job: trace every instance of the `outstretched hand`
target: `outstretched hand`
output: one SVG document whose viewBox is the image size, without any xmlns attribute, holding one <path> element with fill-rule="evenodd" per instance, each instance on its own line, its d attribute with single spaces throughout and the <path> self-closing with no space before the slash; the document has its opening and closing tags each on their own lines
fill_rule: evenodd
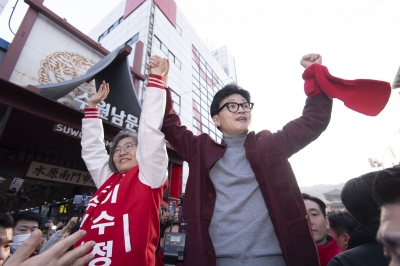
<svg viewBox="0 0 400 266">
<path fill-rule="evenodd" d="M 67 249 L 81 239 L 86 233 L 85 231 L 79 231 L 68 237 L 62 240 L 46 251 L 39 255 L 29 258 L 35 248 L 41 242 L 42 235 L 40 230 L 34 230 L 30 236 L 29 236 L 6 262 L 6 266 L 28 266 L 32 265 L 51 266 L 65 266 L 69 265 L 76 266 L 86 265 L 88 263 L 94 258 L 94 254 L 89 254 L 85 255 L 88 251 L 94 247 L 95 243 L 94 241 L 90 241 L 66 253 Z"/>
<path fill-rule="evenodd" d="M 322 64 L 322 57 L 318 54 L 306 54 L 308 55 L 304 55 L 301 60 L 300 63 L 304 68 L 308 68 L 310 65 L 315 64 Z"/>
<path fill-rule="evenodd" d="M 99 89 L 96 94 L 92 95 L 89 100 L 89 108 L 97 108 L 97 104 L 107 98 L 109 91 L 109 84 L 104 81 L 103 81 L 99 88 Z"/>
</svg>

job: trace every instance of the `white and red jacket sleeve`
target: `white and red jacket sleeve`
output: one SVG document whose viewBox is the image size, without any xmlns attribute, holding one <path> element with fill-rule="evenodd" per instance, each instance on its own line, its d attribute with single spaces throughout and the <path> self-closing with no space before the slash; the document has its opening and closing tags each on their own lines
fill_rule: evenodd
<svg viewBox="0 0 400 266">
<path fill-rule="evenodd" d="M 145 91 L 144 100 L 142 104 L 142 110 L 140 118 L 138 136 L 138 144 L 136 156 L 139 167 L 139 178 L 142 183 L 154 188 L 160 188 L 165 182 L 168 175 L 167 169 L 168 165 L 168 157 L 166 149 L 165 138 L 164 134 L 161 131 L 164 116 L 166 101 L 166 93 L 163 80 L 161 76 L 150 74 L 147 87 Z"/>
<path fill-rule="evenodd" d="M 139 178 L 142 183 L 153 188 L 161 187 L 165 182 L 167 178 L 167 174 L 168 158 L 165 143 L 165 139 L 164 134 L 160 131 L 162 124 L 164 115 L 166 94 L 161 76 L 150 74 L 147 89 L 146 89 L 140 118 L 138 134 L 138 145 L 136 153 L 139 169 Z M 99 188 L 113 173 L 108 166 L 109 157 L 105 148 L 102 121 L 99 117 L 97 108 L 85 108 L 85 116 L 82 122 L 82 138 L 81 142 L 82 148 L 82 156 L 97 188 Z"/>
</svg>

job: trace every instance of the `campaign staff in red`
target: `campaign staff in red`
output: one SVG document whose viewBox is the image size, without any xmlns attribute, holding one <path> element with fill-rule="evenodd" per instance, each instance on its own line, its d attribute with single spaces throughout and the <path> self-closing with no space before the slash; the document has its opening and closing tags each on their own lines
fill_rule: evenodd
<svg viewBox="0 0 400 266">
<path fill-rule="evenodd" d="M 157 67 L 150 69 L 149 81 L 145 94 L 139 126 L 138 134 L 130 130 L 121 130 L 114 139 L 108 155 L 103 141 L 104 137 L 102 121 L 99 117 L 97 105 L 106 98 L 109 92 L 109 85 L 103 82 L 98 91 L 89 101 L 89 108 L 85 108 L 85 117 L 82 122 L 82 156 L 91 175 L 98 189 L 90 200 L 82 220 L 81 229 L 86 230 L 87 234 L 76 246 L 93 239 L 96 244 L 91 252 L 96 256 L 88 265 L 144 265 L 155 265 L 155 252 L 158 242 L 160 228 L 158 212 L 163 193 L 167 186 L 167 170 L 168 160 L 164 135 L 160 130 L 163 121 L 166 98 L 166 93 L 164 89 L 163 76 L 166 72 L 168 66 L 165 59 Z"/>
</svg>

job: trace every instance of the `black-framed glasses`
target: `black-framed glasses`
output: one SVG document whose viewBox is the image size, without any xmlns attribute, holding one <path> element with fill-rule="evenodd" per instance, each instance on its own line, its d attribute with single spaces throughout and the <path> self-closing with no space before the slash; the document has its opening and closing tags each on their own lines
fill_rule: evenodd
<svg viewBox="0 0 400 266">
<path fill-rule="evenodd" d="M 240 106 L 247 113 L 252 111 L 254 104 L 255 103 L 250 102 L 246 102 L 241 104 L 234 102 L 228 102 L 223 105 L 219 109 L 216 113 L 217 115 L 223 108 L 227 107 L 228 111 L 234 113 L 238 112 Z"/>
<path fill-rule="evenodd" d="M 123 148 L 126 151 L 124 152 L 129 152 L 134 148 L 132 147 L 137 146 L 137 144 L 131 143 L 127 143 L 122 147 L 118 147 L 120 146 L 116 147 L 116 148 L 114 152 L 114 157 L 119 156 L 121 153 Z"/>
</svg>

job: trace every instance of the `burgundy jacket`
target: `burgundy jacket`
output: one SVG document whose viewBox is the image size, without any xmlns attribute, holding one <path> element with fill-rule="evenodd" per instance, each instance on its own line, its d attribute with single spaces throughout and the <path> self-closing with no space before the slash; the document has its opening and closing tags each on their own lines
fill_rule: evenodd
<svg viewBox="0 0 400 266">
<path fill-rule="evenodd" d="M 331 118 L 332 100 L 322 93 L 307 99 L 302 116 L 286 124 L 283 129 L 275 133 L 265 130 L 258 133 L 249 132 L 245 142 L 246 155 L 258 182 L 287 265 L 305 265 L 314 266 L 319 265 L 318 253 L 312 235 L 309 221 L 302 196 L 293 172 L 287 159 L 316 139 L 327 127 Z M 203 134 L 196 136 L 184 126 L 182 126 L 179 116 L 174 112 L 170 89 L 167 89 L 166 111 L 161 131 L 165 134 L 166 139 L 189 165 L 189 174 L 186 186 L 185 199 L 182 215 L 187 219 L 188 247 L 184 264 L 188 266 L 216 266 L 216 257 L 212 241 L 208 230 L 212 217 L 216 199 L 216 193 L 209 174 L 212 167 L 224 154 L 226 146 L 215 142 L 209 135 Z"/>
</svg>

